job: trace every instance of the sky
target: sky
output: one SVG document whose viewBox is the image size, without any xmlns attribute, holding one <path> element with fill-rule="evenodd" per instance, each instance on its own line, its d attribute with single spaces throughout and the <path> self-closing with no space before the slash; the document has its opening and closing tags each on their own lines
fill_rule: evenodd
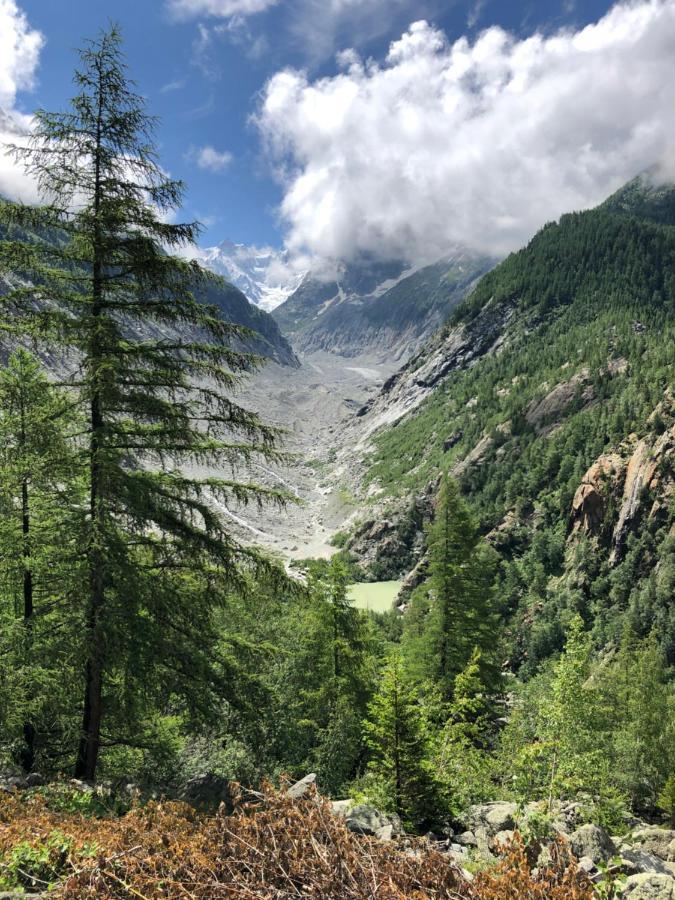
<svg viewBox="0 0 675 900">
<path fill-rule="evenodd" d="M 157 135 L 162 166 L 188 185 L 182 217 L 204 223 L 203 247 L 225 240 L 287 248 L 299 268 L 319 259 L 352 259 L 363 253 L 430 262 L 456 243 L 499 254 L 520 247 L 541 225 L 568 210 L 593 206 L 634 174 L 655 164 L 675 174 L 675 0 L 636 0 L 615 4 L 602 0 L 114 0 L 0 0 L 0 140 L 17 127 L 28 128 L 33 108 L 62 109 L 71 95 L 77 47 L 112 20 L 121 26 L 130 73 L 161 123 Z M 6 156 L 0 156 L 0 193 L 33 200 L 33 186 Z"/>
</svg>

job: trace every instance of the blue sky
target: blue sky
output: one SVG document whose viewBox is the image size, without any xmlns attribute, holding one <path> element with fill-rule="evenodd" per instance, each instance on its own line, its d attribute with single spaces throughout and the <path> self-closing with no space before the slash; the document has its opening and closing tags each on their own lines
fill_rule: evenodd
<svg viewBox="0 0 675 900">
<path fill-rule="evenodd" d="M 73 49 L 113 18 L 122 26 L 130 70 L 148 100 L 150 109 L 162 118 L 159 134 L 162 162 L 171 173 L 187 181 L 188 191 L 185 212 L 208 223 L 202 243 L 209 244 L 225 238 L 248 243 L 281 244 L 284 230 L 276 214 L 284 189 L 272 176 L 270 163 L 261 149 L 260 133 L 249 121 L 267 79 L 285 67 L 307 68 L 312 78 L 336 73 L 335 52 L 351 46 L 376 59 L 383 59 L 389 42 L 399 37 L 411 21 L 425 17 L 445 33 L 450 42 L 464 34 L 473 35 L 489 25 L 498 24 L 522 37 L 539 28 L 549 32 L 567 24 L 576 28 L 601 16 L 610 5 L 606 0 L 516 2 L 512 0 L 489 0 L 482 4 L 462 2 L 393 2 L 385 6 L 375 3 L 372 15 L 364 15 L 369 0 L 364 0 L 360 14 L 327 16 L 322 3 L 284 0 L 257 14 L 233 17 L 208 15 L 197 3 L 193 14 L 179 16 L 160 0 L 117 0 L 113 3 L 94 0 L 18 0 L 31 26 L 45 36 L 33 90 L 20 92 L 15 105 L 26 113 L 36 106 L 60 109 L 71 92 L 70 78 L 75 60 Z M 216 171 L 198 167 L 199 149 L 205 146 L 232 157 L 229 164 Z"/>
<path fill-rule="evenodd" d="M 381 0 L 53 0 L 0 0 L 0 185 L 0 193 L 32 200 L 36 190 L 1 148 L 21 128 L 29 128 L 33 108 L 62 109 L 71 94 L 75 49 L 113 19 L 121 25 L 131 75 L 161 121 L 158 138 L 163 167 L 189 186 L 181 217 L 204 222 L 203 247 L 225 240 L 287 248 L 293 272 L 366 254 L 420 264 L 437 259 L 456 246 L 503 254 L 524 244 L 540 226 L 565 212 L 594 205 L 649 166 L 668 179 L 675 180 L 675 0 Z"/>
</svg>

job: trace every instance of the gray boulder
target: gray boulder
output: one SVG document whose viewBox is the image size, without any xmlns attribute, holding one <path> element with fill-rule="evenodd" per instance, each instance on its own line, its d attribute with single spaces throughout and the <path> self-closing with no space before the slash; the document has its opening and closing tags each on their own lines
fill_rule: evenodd
<svg viewBox="0 0 675 900">
<path fill-rule="evenodd" d="M 317 778 L 316 773 L 310 773 L 289 787 L 286 792 L 289 797 L 293 799 L 298 799 L 306 795 L 315 784 Z"/>
<path fill-rule="evenodd" d="M 662 860 L 671 862 L 675 862 L 675 830 L 665 829 L 657 827 L 646 827 L 633 832 L 628 841 L 632 846 L 658 857 Z"/>
<path fill-rule="evenodd" d="M 662 874 L 638 874 L 629 877 L 622 888 L 620 896 L 632 900 L 675 900 L 675 879 L 670 876 Z"/>
<path fill-rule="evenodd" d="M 474 832 L 470 831 L 466 831 L 462 833 L 455 836 L 455 840 L 459 845 L 468 846 L 477 846 L 478 841 Z"/>
<path fill-rule="evenodd" d="M 396 814 L 385 815 L 370 804 L 359 804 L 347 810 L 345 817 L 347 828 L 354 833 L 378 837 L 383 840 L 390 840 L 394 837 L 403 833 L 403 829 L 399 818 Z"/>
<path fill-rule="evenodd" d="M 331 802 L 331 810 L 334 815 L 342 817 L 346 817 L 347 813 L 354 805 L 354 801 L 351 799 L 335 800 Z"/>
<path fill-rule="evenodd" d="M 48 783 L 46 777 L 37 772 L 31 772 L 26 776 L 25 780 L 27 787 L 31 788 L 35 787 L 44 786 Z"/>
<path fill-rule="evenodd" d="M 663 861 L 654 855 L 638 849 L 629 849 L 621 848 L 620 853 L 622 870 L 628 874 L 632 875 L 639 874 L 661 874 L 672 875 L 671 871 Z"/>
<path fill-rule="evenodd" d="M 572 850 L 577 858 L 589 857 L 596 865 L 601 862 L 606 862 L 617 854 L 617 848 L 605 830 L 596 825 L 586 824 L 575 830 L 570 837 L 570 843 Z"/>
<path fill-rule="evenodd" d="M 513 830 L 516 826 L 517 804 L 505 801 L 495 801 L 470 807 L 467 818 L 467 824 L 471 826 L 474 831 L 478 828 L 484 828 L 489 836 L 493 836 L 502 831 Z"/>
<path fill-rule="evenodd" d="M 212 773 L 205 773 L 194 777 L 185 783 L 179 792 L 180 799 L 198 809 L 205 811 L 213 811 L 223 804 L 228 812 L 233 811 L 233 802 L 228 780 Z"/>
</svg>

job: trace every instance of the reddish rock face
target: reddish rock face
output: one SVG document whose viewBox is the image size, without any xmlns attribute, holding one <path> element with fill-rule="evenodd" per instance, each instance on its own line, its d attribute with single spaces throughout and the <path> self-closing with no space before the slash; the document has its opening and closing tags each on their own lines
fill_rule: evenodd
<svg viewBox="0 0 675 900">
<path fill-rule="evenodd" d="M 621 558 L 626 538 L 639 519 L 656 516 L 665 508 L 675 488 L 674 472 L 675 462 L 675 425 L 657 438 L 650 437 L 637 441 L 628 457 L 616 453 L 603 455 L 588 469 L 573 499 L 571 512 L 572 534 L 582 533 L 591 536 L 599 536 L 608 508 L 610 497 L 618 503 L 618 511 L 611 535 L 612 553 L 610 559 L 613 564 Z"/>
<path fill-rule="evenodd" d="M 590 535 L 597 534 L 604 519 L 609 496 L 617 491 L 625 473 L 626 463 L 619 454 L 608 454 L 600 457 L 586 472 L 574 496 L 572 506 L 572 534 L 579 532 Z"/>
</svg>

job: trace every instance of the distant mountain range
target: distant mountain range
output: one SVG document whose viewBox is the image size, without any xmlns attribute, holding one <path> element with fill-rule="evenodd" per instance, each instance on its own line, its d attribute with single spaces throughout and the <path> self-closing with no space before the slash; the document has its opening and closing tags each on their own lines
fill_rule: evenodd
<svg viewBox="0 0 675 900">
<path fill-rule="evenodd" d="M 216 246 L 199 249 L 198 258 L 203 265 L 223 277 L 245 294 L 249 301 L 266 311 L 271 311 L 285 301 L 298 288 L 305 273 L 295 274 L 288 269 L 288 252 L 268 248 L 258 248 L 225 240 Z"/>
<path fill-rule="evenodd" d="M 415 267 L 401 261 L 382 261 L 367 259 L 339 266 L 337 276 L 332 280 L 322 280 L 308 274 L 285 302 L 274 309 L 273 314 L 281 330 L 299 352 L 324 350 L 348 357 L 369 353 L 392 359 L 404 360 L 416 352 L 483 275 L 496 264 L 497 260 L 457 247 L 431 266 Z"/>
</svg>

